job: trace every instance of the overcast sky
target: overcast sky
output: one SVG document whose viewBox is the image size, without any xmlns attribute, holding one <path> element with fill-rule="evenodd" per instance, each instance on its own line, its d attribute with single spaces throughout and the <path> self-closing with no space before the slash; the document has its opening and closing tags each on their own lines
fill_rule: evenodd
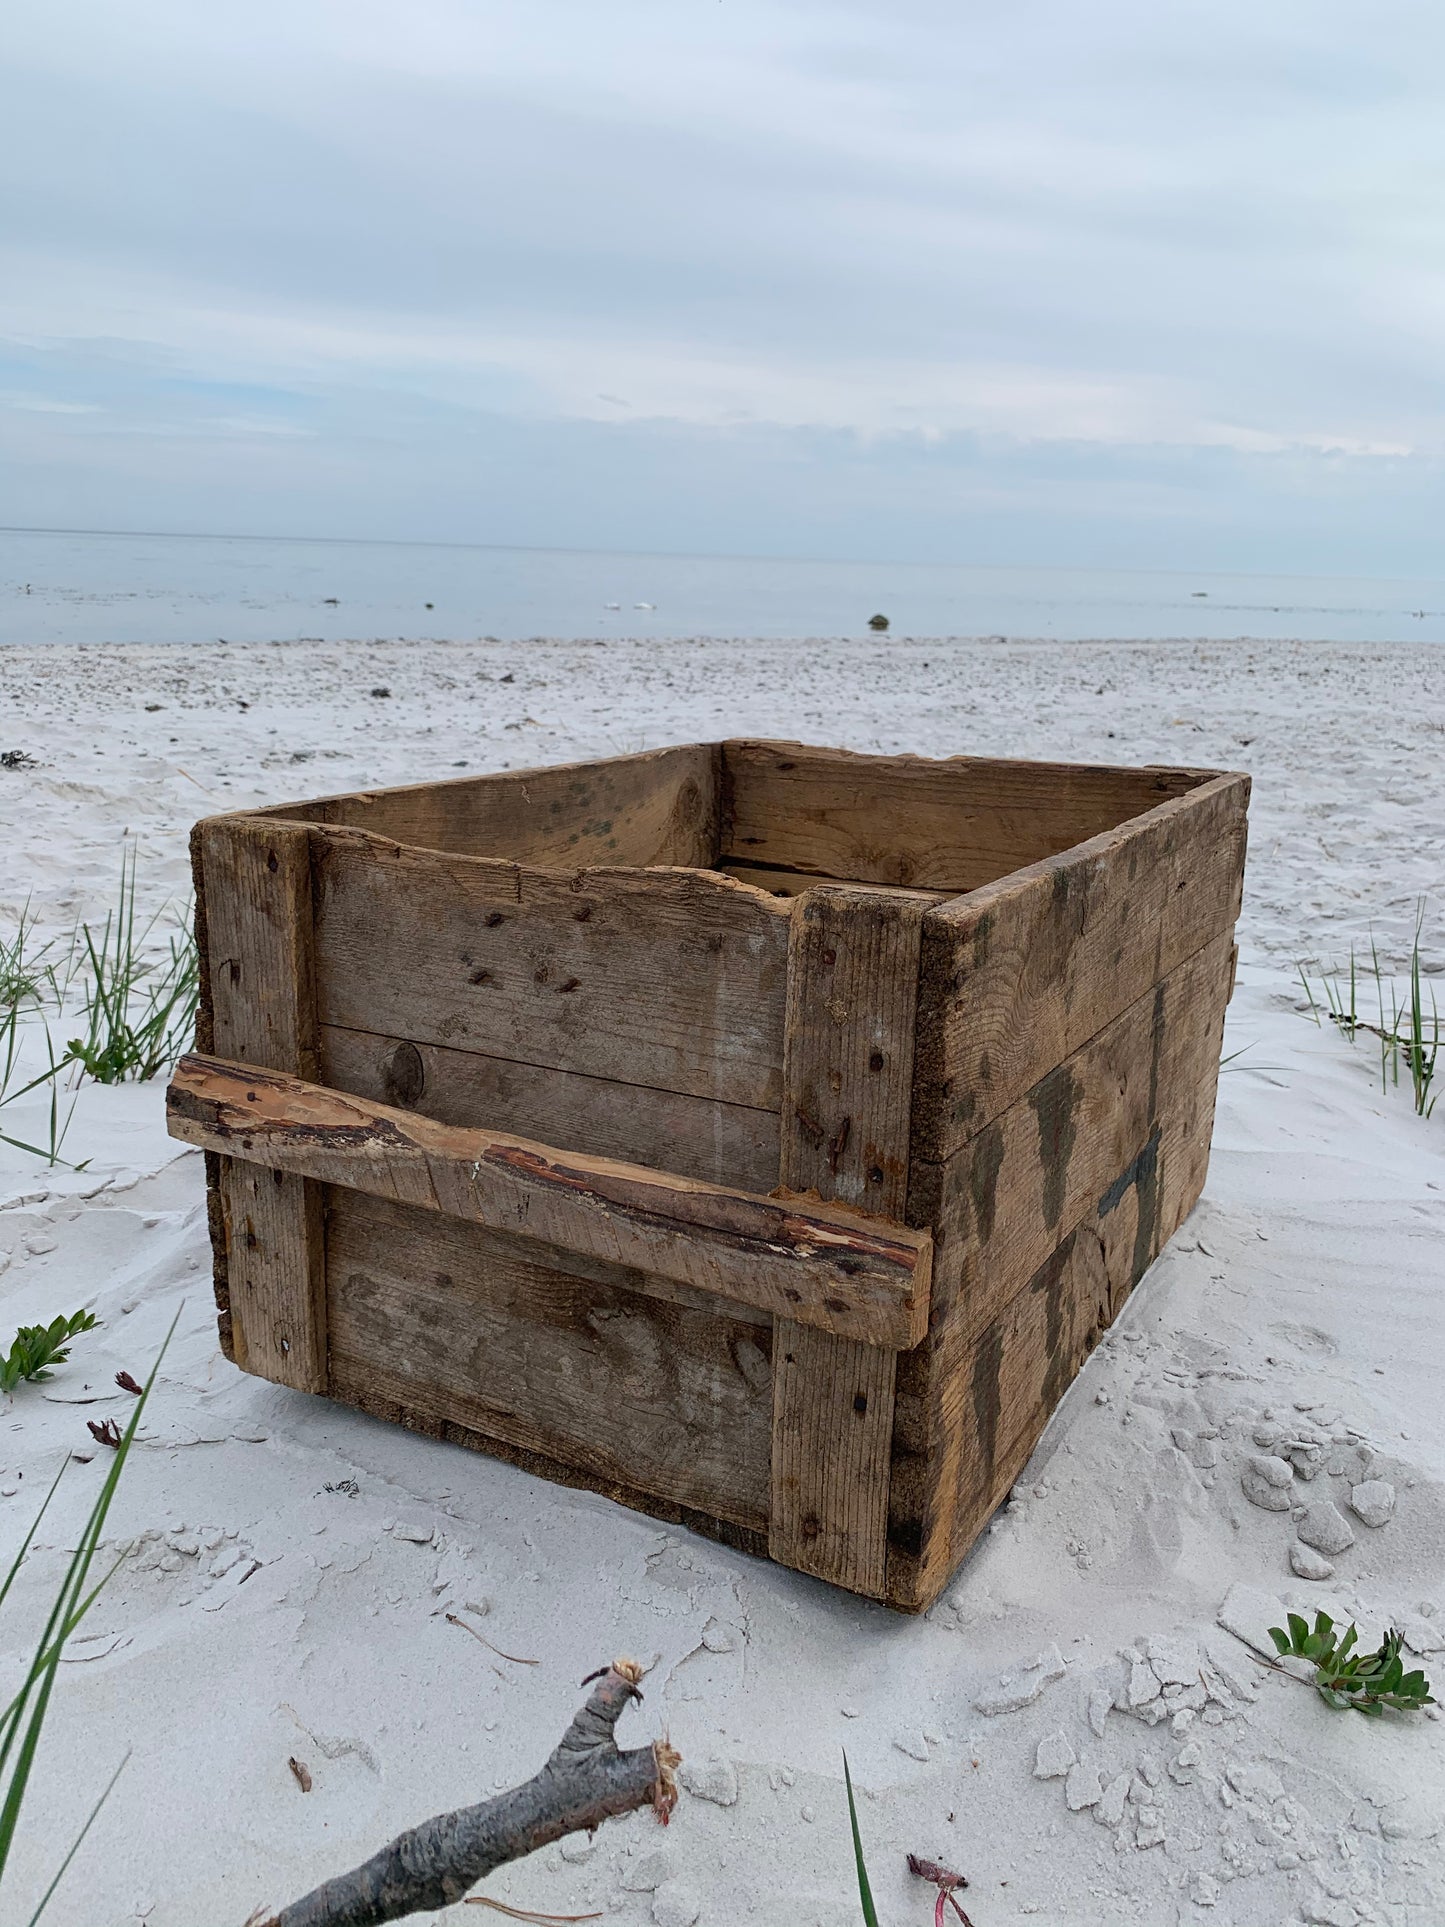
<svg viewBox="0 0 1445 1927">
<path fill-rule="evenodd" d="M 0 55 L 3 247 L 0 251 L 0 517 L 5 523 L 942 560 L 1439 573 L 1445 467 L 1445 9 L 1408 0 L 516 0 L 10 0 Z"/>
</svg>

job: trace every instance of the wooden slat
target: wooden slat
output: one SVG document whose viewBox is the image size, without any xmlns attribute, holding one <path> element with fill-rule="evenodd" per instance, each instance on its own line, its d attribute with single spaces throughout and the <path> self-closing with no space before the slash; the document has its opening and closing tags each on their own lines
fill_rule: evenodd
<svg viewBox="0 0 1445 1927">
<path fill-rule="evenodd" d="M 460 1424 L 491 1439 L 565 1463 L 584 1482 L 606 1492 L 619 1485 L 756 1530 L 767 1522 L 770 1443 L 770 1326 L 733 1318 L 715 1301 L 706 1310 L 659 1301 L 611 1284 L 558 1271 L 525 1255 L 546 1252 L 537 1243 L 484 1232 L 418 1209 L 333 1190 L 328 1198 L 328 1291 L 332 1370 L 336 1395 L 374 1406 L 379 1398 L 432 1420 Z"/>
<path fill-rule="evenodd" d="M 719 871 L 741 882 L 784 898 L 795 898 L 814 888 L 842 888 L 857 894 L 881 892 L 893 897 L 903 894 L 916 895 L 931 903 L 950 902 L 953 893 L 941 890 L 903 891 L 899 885 L 873 883 L 847 878 L 834 878 L 808 872 L 752 863 L 745 860 L 729 859 L 718 864 Z"/>
<path fill-rule="evenodd" d="M 1119 768 L 968 758 L 875 757 L 792 744 L 731 741 L 724 743 L 722 858 L 869 882 L 966 892 L 1069 848 L 1209 779 L 1213 772 Z"/>
<path fill-rule="evenodd" d="M 885 1583 L 887 1506 L 896 1354 L 781 1319 L 775 1322 L 773 1361 L 772 1484 L 769 1549 L 772 1558 L 811 1575 L 875 1598 L 881 1596 Z"/>
<path fill-rule="evenodd" d="M 249 1066 L 189 1055 L 180 1061 L 167 1094 L 170 1133 L 198 1146 L 492 1227 L 538 1238 L 617 1264 L 659 1274 L 712 1293 L 892 1348 L 914 1344 L 926 1328 L 931 1242 L 926 1233 L 871 1224 L 854 1212 L 787 1199 L 772 1199 L 615 1161 L 562 1152 L 506 1133 L 454 1127 Z"/>
<path fill-rule="evenodd" d="M 908 1185 L 909 1117 L 922 901 L 828 890 L 810 894 L 796 903 L 789 968 L 788 1022 L 780 1169 L 783 1187 L 839 1198 L 875 1214 L 901 1218 Z M 780 1319 L 775 1327 L 771 1557 L 869 1596 L 882 1595 L 886 1573 L 888 1492 L 896 1356 L 863 1343 L 831 1337 L 823 1344 L 793 1321 Z"/>
<path fill-rule="evenodd" d="M 317 857 L 316 953 L 319 1012 L 322 1022 L 761 1109 L 779 1107 L 789 913 L 787 905 L 716 875 L 690 870 L 594 870 L 561 874 L 488 859 L 435 855 L 344 828 L 313 831 Z"/>
<path fill-rule="evenodd" d="M 1091 1036 L 1236 920 L 1242 888 L 1250 779 L 1227 774 L 1067 853 L 933 911 L 926 920 L 913 1146 L 917 1157 L 943 1158 L 984 1127 Z"/>
<path fill-rule="evenodd" d="M 615 1158 L 747 1190 L 768 1193 L 778 1182 L 778 1118 L 775 1112 L 730 1104 L 388 1036 L 323 1024 L 319 1031 L 319 1081 L 336 1089 L 457 1125 L 486 1124 L 568 1150 Z"/>
<path fill-rule="evenodd" d="M 991 1495 L 1007 1489 L 1089 1347 L 1199 1196 L 1207 1167 L 1232 942 L 1227 930 L 1046 1077 L 1034 1090 L 943 1165 L 915 1162 L 910 1210 L 935 1228 L 934 1315 L 929 1340 L 900 1360 L 890 1512 L 889 1599 L 910 1611 L 927 1606 L 986 1519 Z M 1100 1264 L 1109 1281 L 1101 1300 L 1097 1280 Z"/>
<path fill-rule="evenodd" d="M 508 771 L 276 806 L 268 815 L 313 823 L 357 827 L 396 841 L 440 851 L 496 857 L 546 868 L 574 870 L 589 865 L 673 865 L 709 867 L 717 855 L 719 751 L 713 745 L 685 745 L 626 757 L 525 771 Z"/>
<path fill-rule="evenodd" d="M 311 947 L 311 875 L 308 832 L 304 827 L 229 816 L 198 825 L 196 840 L 206 931 L 207 1029 L 217 1048 L 269 1070 L 315 1075 L 315 1027 Z M 325 1390 L 326 1345 L 320 1194 L 302 1176 L 224 1160 L 214 1171 L 224 1230 L 227 1334 L 233 1358 L 243 1368 L 301 1391 Z"/>
<path fill-rule="evenodd" d="M 909 1128 L 921 924 L 926 905 L 913 896 L 826 890 L 802 899 L 795 910 L 789 973 L 780 1173 L 783 1187 L 837 1200 L 901 1222 L 907 1195 Z"/>
</svg>

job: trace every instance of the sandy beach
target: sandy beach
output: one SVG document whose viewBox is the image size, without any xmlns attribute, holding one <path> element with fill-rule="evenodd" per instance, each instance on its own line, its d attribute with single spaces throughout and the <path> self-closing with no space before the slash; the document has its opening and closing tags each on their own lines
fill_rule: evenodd
<svg viewBox="0 0 1445 1927">
<path fill-rule="evenodd" d="M 880 1915 L 892 1927 L 929 1919 L 933 1893 L 905 1870 L 910 1850 L 965 1872 L 973 1926 L 1437 1927 L 1445 1917 L 1445 1725 L 1438 1713 L 1373 1721 L 1338 1712 L 1255 1656 L 1285 1608 L 1356 1618 L 1368 1644 L 1391 1624 L 1445 1690 L 1445 1107 L 1421 1120 L 1403 1090 L 1381 1093 L 1370 1050 L 1309 1021 L 1297 972 L 1346 965 L 1352 943 L 1402 966 L 1423 896 L 1427 961 L 1445 964 L 1445 649 L 1270 642 L 1036 644 L 879 640 L 27 647 L 0 649 L 0 745 L 34 761 L 0 773 L 0 935 L 27 905 L 47 933 L 104 912 L 129 846 L 146 908 L 185 903 L 188 829 L 198 815 L 305 796 L 744 734 L 878 750 L 1214 766 L 1253 774 L 1250 856 L 1211 1172 L 1203 1199 L 1069 1392 L 1024 1478 L 931 1613 L 911 1621 L 609 1504 L 238 1373 L 217 1347 L 200 1160 L 165 1137 L 162 1083 L 81 1088 L 61 1169 L 0 1145 L 0 1309 L 9 1330 L 85 1304 L 101 1319 L 50 1384 L 22 1386 L 0 1414 L 0 1557 L 12 1557 L 62 1456 L 90 1449 L 85 1420 L 127 1413 L 115 1372 L 144 1376 L 178 1307 L 180 1322 L 111 1519 L 118 1569 L 63 1665 L 30 1797 L 35 1825 L 16 1856 L 15 1894 L 33 1905 L 104 1782 L 129 1750 L 121 1779 L 45 1917 L 60 1927 L 182 1927 L 242 1920 L 359 1861 L 403 1825 L 526 1778 L 562 1732 L 584 1674 L 622 1652 L 649 1666 L 645 1703 L 623 1727 L 633 1744 L 665 1727 L 684 1757 L 684 1796 L 668 1831 L 637 1814 L 497 1874 L 484 1890 L 512 1906 L 666 1927 L 746 1922 L 831 1927 L 858 1919 L 841 1765 L 847 1747 Z M 105 1465 L 74 1462 L 0 1622 L 0 1690 L 16 1675 Z M 1249 1502 L 1240 1475 L 1259 1452 L 1292 1454 L 1307 1500 L 1337 1504 L 1352 1536 L 1321 1581 L 1291 1569 L 1291 1517 Z M 1371 1526 L 1349 1503 L 1361 1482 L 1393 1487 L 1393 1516 Z M 466 1610 L 499 1653 L 447 1619 Z"/>
</svg>

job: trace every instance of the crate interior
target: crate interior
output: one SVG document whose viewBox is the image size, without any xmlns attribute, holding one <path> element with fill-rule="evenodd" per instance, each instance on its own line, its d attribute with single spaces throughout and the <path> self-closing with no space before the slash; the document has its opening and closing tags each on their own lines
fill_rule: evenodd
<svg viewBox="0 0 1445 1927">
<path fill-rule="evenodd" d="M 863 755 L 791 744 L 738 740 L 550 769 L 492 774 L 278 806 L 268 815 L 355 828 L 439 852 L 491 857 L 543 868 L 686 866 L 713 869 L 779 895 L 792 896 L 822 880 L 922 890 L 944 897 L 965 893 L 1077 845 L 1189 790 L 1211 773 L 1177 769 L 1136 769 L 962 757 L 941 760 Z"/>
</svg>

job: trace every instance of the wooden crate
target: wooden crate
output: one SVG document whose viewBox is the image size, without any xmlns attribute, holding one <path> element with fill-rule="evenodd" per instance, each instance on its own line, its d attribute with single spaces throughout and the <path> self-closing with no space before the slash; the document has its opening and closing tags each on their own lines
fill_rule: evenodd
<svg viewBox="0 0 1445 1927">
<path fill-rule="evenodd" d="M 1017 1476 L 1078 1367 L 1200 1193 L 1205 1175 L 1245 853 L 1248 778 L 1214 771 L 864 756 L 787 744 L 741 741 L 341 797 L 204 820 L 193 834 L 203 995 L 197 1054 L 182 1061 L 168 1095 L 172 1133 L 206 1151 L 222 1345 L 245 1370 L 489 1452 L 912 1612 L 929 1605 Z"/>
</svg>

